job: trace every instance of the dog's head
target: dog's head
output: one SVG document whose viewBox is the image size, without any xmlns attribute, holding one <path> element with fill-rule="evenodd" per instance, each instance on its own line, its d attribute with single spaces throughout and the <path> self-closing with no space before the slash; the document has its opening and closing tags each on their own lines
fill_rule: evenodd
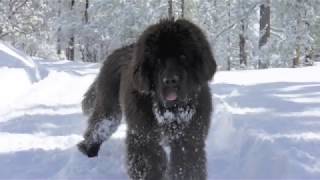
<svg viewBox="0 0 320 180">
<path fill-rule="evenodd" d="M 154 94 L 157 99 L 164 105 L 168 107 L 175 106 L 189 102 L 196 96 L 197 92 L 201 89 L 202 85 L 207 83 L 212 77 L 216 70 L 216 64 L 214 59 L 208 42 L 205 36 L 197 26 L 186 20 L 164 20 L 159 23 L 149 27 L 143 33 L 139 39 L 135 49 L 133 61 L 133 83 L 135 88 L 141 93 Z"/>
</svg>

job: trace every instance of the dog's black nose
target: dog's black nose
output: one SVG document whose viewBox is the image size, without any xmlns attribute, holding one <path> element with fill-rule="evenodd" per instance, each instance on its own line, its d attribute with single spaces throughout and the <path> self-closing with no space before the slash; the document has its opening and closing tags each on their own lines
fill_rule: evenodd
<svg viewBox="0 0 320 180">
<path fill-rule="evenodd" d="M 172 87 L 173 87 L 177 86 L 179 81 L 179 77 L 175 75 L 174 76 L 168 77 L 163 78 L 163 82 L 165 86 Z"/>
</svg>

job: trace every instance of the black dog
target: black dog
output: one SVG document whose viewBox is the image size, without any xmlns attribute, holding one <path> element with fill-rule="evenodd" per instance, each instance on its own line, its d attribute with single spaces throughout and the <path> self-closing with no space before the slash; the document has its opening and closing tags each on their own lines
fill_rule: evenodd
<svg viewBox="0 0 320 180">
<path fill-rule="evenodd" d="M 212 78 L 216 70 L 216 64 L 211 51 L 210 46 L 205 36 L 197 26 L 186 20 L 163 20 L 158 23 L 147 28 L 140 37 L 137 43 L 117 50 L 110 55 L 104 63 L 98 76 L 87 92 L 82 103 L 84 112 L 90 114 L 88 126 L 83 141 L 78 144 L 79 150 L 90 157 L 96 156 L 103 141 L 107 140 L 117 129 L 123 114 L 128 125 L 126 138 L 128 171 L 130 178 L 154 180 L 159 179 L 179 179 L 183 180 L 192 179 L 200 180 L 206 178 L 206 166 L 205 141 L 210 123 L 210 116 L 212 108 L 211 95 L 207 82 Z M 170 149 L 169 157 L 167 157 L 162 144 L 168 145 Z"/>
</svg>

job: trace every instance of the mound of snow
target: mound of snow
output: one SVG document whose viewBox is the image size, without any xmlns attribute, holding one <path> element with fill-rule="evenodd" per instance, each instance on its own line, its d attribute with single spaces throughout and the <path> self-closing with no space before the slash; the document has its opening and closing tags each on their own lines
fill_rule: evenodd
<svg viewBox="0 0 320 180">
<path fill-rule="evenodd" d="M 7 108 L 10 104 L 28 89 L 31 87 L 32 83 L 38 82 L 41 78 L 41 77 L 47 74 L 47 71 L 44 69 L 40 69 L 34 60 L 30 57 L 24 53 L 3 42 L 0 41 L 0 74 L 1 90 L 0 97 L 1 101 L 0 104 L 0 108 L 3 107 Z"/>
<path fill-rule="evenodd" d="M 0 68 L 6 67 L 9 68 L 20 68 L 24 69 L 31 82 L 35 82 L 39 80 L 41 76 L 40 75 L 39 70 L 37 64 L 33 61 L 31 57 L 20 51 L 5 43 L 0 41 Z"/>
</svg>

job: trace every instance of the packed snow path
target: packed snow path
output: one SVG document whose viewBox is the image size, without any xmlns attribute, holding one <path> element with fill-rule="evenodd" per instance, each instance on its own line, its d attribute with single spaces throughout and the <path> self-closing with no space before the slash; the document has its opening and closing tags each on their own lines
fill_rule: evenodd
<svg viewBox="0 0 320 180">
<path fill-rule="evenodd" d="M 320 66 L 292 69 L 279 69 L 221 72 L 217 73 L 211 86 L 213 92 L 215 111 L 213 115 L 210 133 L 207 143 L 208 171 L 209 179 L 240 178 L 320 178 Z M 128 179 L 126 175 L 124 138 L 126 126 L 123 124 L 108 142 L 104 143 L 97 158 L 89 159 L 78 152 L 74 145 L 82 139 L 81 135 L 86 125 L 86 117 L 81 114 L 80 103 L 82 95 L 95 77 L 99 67 L 97 64 L 78 63 L 65 61 L 34 60 L 40 69 L 45 69 L 49 72 L 40 81 L 28 83 L 17 69 L 10 67 L 10 76 L 4 77 L 9 68 L 0 66 L 0 80 L 2 89 L 0 98 L 0 179 L 100 179 Z"/>
</svg>

